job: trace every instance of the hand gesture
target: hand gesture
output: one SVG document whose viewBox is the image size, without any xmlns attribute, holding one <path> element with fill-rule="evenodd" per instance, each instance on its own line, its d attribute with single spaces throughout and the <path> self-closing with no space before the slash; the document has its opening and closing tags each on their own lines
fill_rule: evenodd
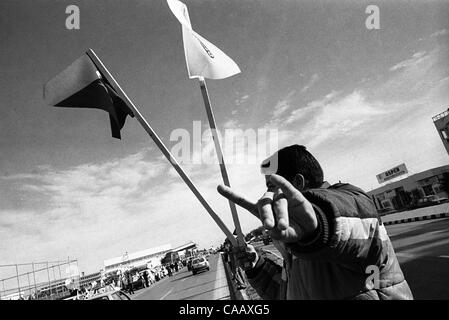
<svg viewBox="0 0 449 320">
<path fill-rule="evenodd" d="M 246 246 L 242 247 L 243 246 L 235 247 L 233 249 L 233 253 L 235 256 L 236 261 L 239 267 L 240 266 L 244 271 L 254 268 L 258 260 L 258 255 L 255 249 L 252 245 L 247 244 Z"/>
<path fill-rule="evenodd" d="M 274 239 L 289 243 L 297 241 L 307 237 L 315 231 L 318 224 L 316 215 L 311 203 L 289 182 L 281 176 L 274 174 L 269 177 L 269 181 L 275 186 L 274 190 L 268 190 L 256 204 L 235 193 L 232 189 L 223 185 L 219 185 L 217 189 L 220 194 L 229 200 L 244 208 L 260 219 L 267 230 L 270 236 Z"/>
</svg>

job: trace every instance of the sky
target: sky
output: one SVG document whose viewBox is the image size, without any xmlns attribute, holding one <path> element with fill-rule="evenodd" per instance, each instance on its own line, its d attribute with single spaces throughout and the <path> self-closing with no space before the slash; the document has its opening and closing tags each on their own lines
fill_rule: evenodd
<svg viewBox="0 0 449 320">
<path fill-rule="evenodd" d="M 76 258 L 81 270 L 87 273 L 99 271 L 105 259 L 166 244 L 175 247 L 194 240 L 202 249 L 221 244 L 225 236 L 163 156 L 161 152 L 135 119 L 127 118 L 120 141 L 111 137 L 108 116 L 103 110 L 57 108 L 45 105 L 42 86 L 90 48 L 94 50 L 167 147 L 172 151 L 179 143 L 174 133 L 183 131 L 193 135 L 194 123 L 199 124 L 202 134 L 209 127 L 198 81 L 188 78 L 183 50 L 181 27 L 164 0 L 22 1 L 2 0 L 0 4 L 0 202 L 0 265 Z M 255 202 L 265 191 L 264 177 L 260 174 L 259 165 L 274 145 L 279 148 L 293 144 L 304 144 L 322 164 L 326 180 L 331 183 L 348 182 L 369 191 L 379 186 L 376 175 L 404 162 L 410 174 L 448 164 L 448 157 L 431 118 L 446 110 L 449 96 L 449 1 L 351 1 L 183 0 L 188 8 L 193 29 L 226 53 L 240 66 L 241 73 L 226 79 L 206 81 L 218 128 L 259 131 L 276 130 L 277 134 L 225 153 L 231 186 Z M 215 190 L 221 179 L 218 164 L 191 162 L 203 152 L 213 155 L 212 138 L 206 134 L 198 150 L 190 140 L 190 157 L 180 163 L 206 199 L 229 228 L 234 229 L 228 203 Z M 372 3 L 380 9 L 380 29 L 367 30 L 365 9 Z M 68 30 L 65 25 L 68 5 L 77 5 L 80 10 L 80 30 Z M 261 222 L 240 208 L 239 214 L 244 234 L 259 226 Z M 238 162 L 231 159 L 242 154 L 253 157 L 254 161 Z M 0 268 L 0 279 L 13 271 L 7 268 Z"/>
</svg>

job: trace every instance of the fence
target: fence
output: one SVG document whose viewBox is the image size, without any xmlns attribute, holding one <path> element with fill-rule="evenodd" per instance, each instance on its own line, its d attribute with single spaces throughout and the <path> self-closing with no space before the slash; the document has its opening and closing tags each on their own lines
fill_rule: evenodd
<svg viewBox="0 0 449 320">
<path fill-rule="evenodd" d="M 50 261 L 0 265 L 0 300 L 36 299 L 41 300 L 54 300 L 63 298 L 70 295 L 70 289 L 79 288 L 80 277 L 79 273 L 77 260 L 72 260 L 68 259 L 65 261 Z"/>
</svg>

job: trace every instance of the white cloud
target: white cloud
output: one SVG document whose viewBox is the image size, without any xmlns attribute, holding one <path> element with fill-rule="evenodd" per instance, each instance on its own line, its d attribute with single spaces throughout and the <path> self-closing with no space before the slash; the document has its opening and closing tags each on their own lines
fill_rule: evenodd
<svg viewBox="0 0 449 320">
<path fill-rule="evenodd" d="M 314 147 L 325 141 L 329 141 L 349 135 L 356 134 L 353 130 L 360 127 L 365 123 L 373 121 L 373 118 L 383 115 L 386 113 L 375 104 L 367 101 L 364 93 L 360 91 L 354 91 L 354 92 L 339 99 L 332 99 L 333 94 L 327 96 L 327 98 L 317 101 L 311 102 L 308 109 L 304 109 L 300 118 L 296 115 L 296 119 L 308 119 L 300 124 L 300 135 L 308 142 L 308 146 Z"/>
<path fill-rule="evenodd" d="M 310 78 L 308 83 L 301 89 L 300 93 L 302 94 L 309 90 L 320 78 L 318 74 L 314 73 Z"/>
<path fill-rule="evenodd" d="M 390 71 L 396 71 L 400 69 L 415 66 L 424 61 L 428 56 L 426 56 L 426 52 L 424 51 L 420 51 L 415 53 L 414 53 L 411 58 L 402 61 L 398 63 L 390 68 Z"/>
<path fill-rule="evenodd" d="M 221 243 L 225 236 L 178 175 L 165 160 L 159 157 L 155 160 L 148 159 L 149 152 L 143 151 L 133 155 L 107 162 L 86 164 L 63 170 L 49 168 L 45 171 L 30 175 L 22 174 L 7 178 L 21 181 L 28 190 L 48 199 L 48 205 L 45 209 L 35 210 L 8 210 L 0 207 L 0 228 L 2 235 L 1 256 L 11 262 L 35 261 L 45 259 L 53 260 L 69 256 L 80 258 L 81 269 L 89 268 L 88 273 L 97 270 L 103 260 L 120 254 L 126 250 L 131 252 L 167 243 L 178 245 L 193 240 L 204 246 Z M 232 220 L 227 202 L 216 192 L 216 186 L 222 181 L 218 165 L 183 165 L 184 169 L 203 195 L 227 225 L 232 229 Z M 261 179 L 257 165 L 241 165 L 228 165 L 228 171 L 234 186 L 242 190 L 247 190 L 247 183 L 254 185 L 254 179 Z M 245 212 L 241 218 L 244 231 L 248 232 L 259 223 Z M 19 250 L 22 245 L 39 244 L 37 249 L 32 254 L 27 250 Z M 90 252 L 82 252 L 87 245 Z"/>
<path fill-rule="evenodd" d="M 436 37 L 448 34 L 449 33 L 447 29 L 443 29 L 439 30 L 431 34 L 430 37 Z"/>
<path fill-rule="evenodd" d="M 250 98 L 250 95 L 247 94 L 245 95 L 240 98 L 235 100 L 235 103 L 238 107 L 239 106 L 245 102 Z"/>
<path fill-rule="evenodd" d="M 240 127 L 239 126 L 239 124 L 238 120 L 234 119 L 230 119 L 226 121 L 223 125 L 223 129 L 236 128 Z"/>
<path fill-rule="evenodd" d="M 294 90 L 290 92 L 289 93 L 285 98 L 279 101 L 278 102 L 273 109 L 272 114 L 271 114 L 273 119 L 275 120 L 276 119 L 284 113 L 291 107 L 290 103 L 291 97 L 297 92 Z"/>
<path fill-rule="evenodd" d="M 292 111 L 289 116 L 282 120 L 282 122 L 287 124 L 291 124 L 311 115 L 310 112 L 315 112 L 317 108 L 322 107 L 329 103 L 331 101 L 338 96 L 339 92 L 334 90 L 324 96 L 323 98 L 309 102 L 306 106 Z"/>
</svg>

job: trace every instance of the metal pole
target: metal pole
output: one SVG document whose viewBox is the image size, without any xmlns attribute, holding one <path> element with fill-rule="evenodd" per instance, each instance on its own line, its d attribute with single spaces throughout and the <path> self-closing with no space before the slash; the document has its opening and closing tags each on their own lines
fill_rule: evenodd
<svg viewBox="0 0 449 320">
<path fill-rule="evenodd" d="M 19 276 L 18 267 L 16 263 L 16 269 L 17 279 L 18 287 L 19 299 L 21 295 L 20 283 Z"/>
<path fill-rule="evenodd" d="M 52 299 L 51 292 L 51 286 L 50 277 L 49 268 L 48 261 L 46 264 L 47 268 L 48 284 L 49 289 L 48 287 L 48 289 L 50 293 L 50 299 Z"/>
<path fill-rule="evenodd" d="M 32 264 L 33 275 L 35 290 L 35 295 L 37 295 L 37 288 L 35 275 L 34 262 Z"/>
<path fill-rule="evenodd" d="M 62 278 L 60 265 L 58 265 L 58 267 L 60 279 L 61 281 Z"/>
<path fill-rule="evenodd" d="M 237 242 L 231 232 L 226 226 L 220 218 L 210 206 L 188 176 L 183 170 L 175 158 L 170 152 L 159 137 L 141 114 L 139 111 L 104 65 L 92 49 L 89 49 L 86 53 L 93 62 L 97 68 L 116 91 L 130 109 L 138 121 L 144 129 L 150 136 L 167 159 L 206 210 L 233 245 L 236 246 Z"/>
<path fill-rule="evenodd" d="M 28 287 L 29 295 L 31 295 L 31 286 L 30 281 L 29 272 L 27 272 L 28 283 Z"/>
<path fill-rule="evenodd" d="M 230 187 L 229 177 L 227 172 L 223 154 L 218 134 L 215 120 L 210 101 L 205 80 L 203 77 L 199 77 L 199 81 L 205 107 L 213 137 L 216 152 L 219 163 L 221 173 L 224 184 L 228 187 Z M 229 200 L 229 204 L 233 220 L 236 230 L 237 239 L 237 243 L 241 246 L 245 246 L 245 242 L 237 212 L 235 203 Z"/>
<path fill-rule="evenodd" d="M 78 273 L 79 277 L 78 278 L 78 287 L 80 291 L 82 289 L 81 282 L 82 284 L 81 279 L 82 281 L 81 276 L 81 272 L 79 270 L 78 262 L 79 261 L 75 260 Z"/>
</svg>

